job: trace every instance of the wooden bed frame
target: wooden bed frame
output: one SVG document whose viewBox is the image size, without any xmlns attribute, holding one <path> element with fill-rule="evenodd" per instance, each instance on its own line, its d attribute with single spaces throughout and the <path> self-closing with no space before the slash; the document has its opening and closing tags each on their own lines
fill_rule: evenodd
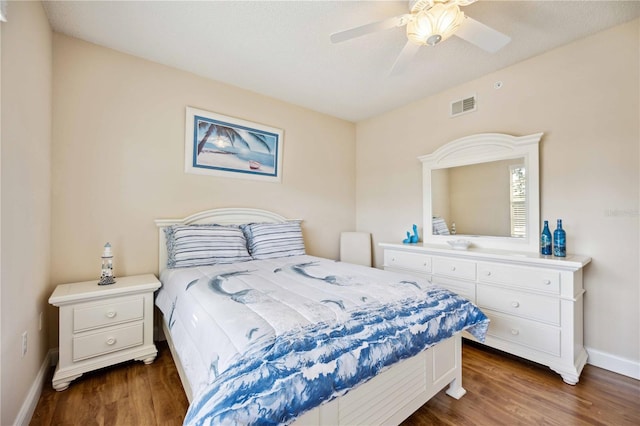
<svg viewBox="0 0 640 426">
<path fill-rule="evenodd" d="M 353 389 L 346 394 L 316 408 L 299 417 L 293 424 L 304 425 L 399 424 L 449 384 L 446 393 L 457 400 L 467 393 L 462 386 L 461 353 L 461 332 L 456 335 L 410 358 L 395 364 L 370 380 Z M 283 216 L 264 210 L 241 208 L 226 208 L 205 211 L 180 219 L 159 219 L 155 221 L 159 232 L 159 274 L 166 268 L 167 254 L 164 228 L 176 224 L 196 224 L 215 223 L 225 225 L 258 222 L 269 222 L 278 223 L 288 221 Z M 188 381 L 166 326 L 166 321 L 162 320 L 162 329 L 167 340 L 187 397 L 191 403 L 193 395 L 191 386 Z"/>
</svg>

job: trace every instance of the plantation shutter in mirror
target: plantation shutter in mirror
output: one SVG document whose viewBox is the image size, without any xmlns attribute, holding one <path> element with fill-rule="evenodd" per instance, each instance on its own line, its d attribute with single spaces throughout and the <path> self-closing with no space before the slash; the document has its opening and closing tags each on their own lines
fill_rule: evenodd
<svg viewBox="0 0 640 426">
<path fill-rule="evenodd" d="M 510 182 L 510 196 L 511 218 L 511 237 L 525 237 L 527 220 L 526 213 L 526 171 L 524 166 L 518 166 L 510 166 L 510 173 L 511 177 Z"/>
</svg>

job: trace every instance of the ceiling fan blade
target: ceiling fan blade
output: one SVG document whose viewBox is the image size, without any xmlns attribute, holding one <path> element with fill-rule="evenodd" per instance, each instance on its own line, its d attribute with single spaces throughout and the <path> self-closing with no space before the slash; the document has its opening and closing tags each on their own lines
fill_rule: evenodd
<svg viewBox="0 0 640 426">
<path fill-rule="evenodd" d="M 458 29 L 454 34 L 460 38 L 475 45 L 484 50 L 491 53 L 495 53 L 511 41 L 510 37 L 479 22 L 467 16 Z"/>
<path fill-rule="evenodd" d="M 397 75 L 402 73 L 407 67 L 421 46 L 414 43 L 408 40 L 407 42 L 398 56 L 391 69 L 390 75 Z"/>
<path fill-rule="evenodd" d="M 332 34 L 331 34 L 330 39 L 332 43 L 337 43 L 342 42 L 368 34 L 375 32 L 402 26 L 407 24 L 410 14 L 405 14 L 386 19 L 381 21 L 371 23 Z"/>
</svg>

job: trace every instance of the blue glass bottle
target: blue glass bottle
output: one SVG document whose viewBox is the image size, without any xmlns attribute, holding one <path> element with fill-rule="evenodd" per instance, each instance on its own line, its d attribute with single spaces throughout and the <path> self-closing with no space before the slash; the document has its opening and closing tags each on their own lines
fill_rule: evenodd
<svg viewBox="0 0 640 426">
<path fill-rule="evenodd" d="M 552 255 L 552 238 L 551 233 L 548 226 L 548 222 L 549 221 L 545 220 L 543 230 L 541 235 L 540 244 L 541 255 Z"/>
<path fill-rule="evenodd" d="M 553 252 L 554 256 L 559 257 L 566 257 L 566 234 L 562 227 L 562 220 L 558 218 L 557 223 L 557 227 L 553 235 Z"/>
</svg>

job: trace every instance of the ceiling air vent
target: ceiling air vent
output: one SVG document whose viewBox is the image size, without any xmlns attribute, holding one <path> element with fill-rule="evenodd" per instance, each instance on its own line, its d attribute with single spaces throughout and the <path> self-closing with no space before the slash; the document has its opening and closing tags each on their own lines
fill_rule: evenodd
<svg viewBox="0 0 640 426">
<path fill-rule="evenodd" d="M 459 100 L 451 102 L 450 116 L 453 117 L 470 112 L 476 111 L 476 100 L 475 95 Z"/>
</svg>

